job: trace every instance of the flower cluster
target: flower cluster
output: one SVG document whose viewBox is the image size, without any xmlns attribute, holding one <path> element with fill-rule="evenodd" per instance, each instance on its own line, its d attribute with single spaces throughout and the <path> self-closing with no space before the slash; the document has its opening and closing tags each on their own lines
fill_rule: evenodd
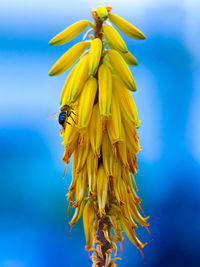
<svg viewBox="0 0 200 267">
<path fill-rule="evenodd" d="M 66 43 L 74 38 L 88 27 L 90 27 L 83 40 L 72 47 L 57 61 L 50 71 L 49 75 L 58 75 L 66 71 L 76 63 L 67 78 L 61 96 L 61 108 L 59 116 L 59 121 L 62 126 L 61 133 L 65 152 L 62 159 L 67 165 L 73 154 L 72 181 L 67 195 L 70 207 L 75 207 L 75 213 L 70 223 L 71 227 L 79 220 L 82 214 L 86 240 L 86 250 L 93 251 L 92 257 L 94 266 L 116 266 L 115 262 L 116 258 L 111 260 L 110 256 L 113 249 L 116 256 L 117 249 L 116 242 L 123 241 L 122 229 L 131 241 L 141 252 L 145 245 L 137 237 L 135 231 L 138 224 L 148 229 L 149 222 L 139 212 L 141 200 L 136 193 L 137 189 L 134 177 L 138 169 L 136 156 L 140 149 L 137 132 L 139 122 L 136 106 L 130 91 L 136 91 L 136 85 L 128 65 L 137 65 L 137 60 L 128 50 L 124 41 L 116 29 L 112 27 L 111 23 L 128 36 L 138 40 L 145 39 L 144 35 L 130 23 L 113 13 L 110 6 L 105 7 L 101 6 L 91 11 L 95 23 L 85 20 L 75 23 L 56 36 L 50 41 L 50 45 L 60 45 Z M 90 40 L 85 41 L 88 35 Z"/>
</svg>

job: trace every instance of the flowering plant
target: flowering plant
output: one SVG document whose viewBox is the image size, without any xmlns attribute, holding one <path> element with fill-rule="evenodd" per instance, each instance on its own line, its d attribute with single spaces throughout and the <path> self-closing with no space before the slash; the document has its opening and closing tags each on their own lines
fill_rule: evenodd
<svg viewBox="0 0 200 267">
<path fill-rule="evenodd" d="M 82 20 L 70 26 L 51 40 L 50 45 L 60 45 L 69 42 L 88 27 L 90 27 L 83 40 L 72 47 L 58 60 L 48 74 L 52 76 L 61 74 L 77 63 L 68 76 L 61 95 L 61 107 L 59 115 L 59 122 L 62 126 L 61 135 L 63 139 L 64 151 L 63 161 L 67 164 L 73 154 L 73 167 L 72 174 L 73 178 L 67 195 L 69 203 L 69 209 L 74 206 L 75 212 L 70 224 L 72 226 L 79 220 L 82 214 L 86 240 L 86 249 L 92 253 L 93 266 L 116 266 L 115 260 L 121 258 L 111 258 L 112 249 L 116 257 L 117 249 L 116 242 L 123 242 L 122 229 L 131 241 L 141 251 L 147 243 L 143 244 L 137 237 L 135 231 L 138 224 L 148 229 L 149 223 L 139 212 L 141 199 L 136 194 L 137 188 L 134 176 L 138 169 L 136 156 L 140 149 L 137 131 L 140 122 L 138 118 L 136 106 L 130 91 L 136 91 L 136 85 L 128 65 L 137 65 L 137 60 L 128 50 L 124 41 L 115 28 L 111 26 L 111 22 L 121 31 L 130 37 L 140 40 L 146 38 L 140 31 L 128 22 L 112 12 L 111 6 L 104 7 L 100 6 L 95 10 L 91 11 L 95 23 L 86 20 Z M 85 41 L 88 35 L 90 40 Z"/>
</svg>

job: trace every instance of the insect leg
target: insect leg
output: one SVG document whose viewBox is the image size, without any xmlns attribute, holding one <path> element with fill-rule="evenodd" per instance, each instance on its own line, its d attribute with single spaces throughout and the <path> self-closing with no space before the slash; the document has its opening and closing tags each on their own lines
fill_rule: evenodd
<svg viewBox="0 0 200 267">
<path fill-rule="evenodd" d="M 79 116 L 76 114 L 72 111 L 70 112 L 76 116 Z"/>
<path fill-rule="evenodd" d="M 74 123 L 76 124 L 76 123 L 71 115 L 70 116 L 71 118 Z"/>
</svg>

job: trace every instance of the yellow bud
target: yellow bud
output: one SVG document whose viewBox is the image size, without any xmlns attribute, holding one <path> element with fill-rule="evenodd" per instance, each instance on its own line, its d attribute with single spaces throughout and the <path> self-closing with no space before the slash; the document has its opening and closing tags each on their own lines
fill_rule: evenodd
<svg viewBox="0 0 200 267">
<path fill-rule="evenodd" d="M 88 27 L 88 25 L 92 26 L 92 23 L 89 21 L 85 20 L 81 20 L 71 25 L 60 33 L 53 38 L 49 43 L 49 44 L 54 45 L 61 45 L 66 43 L 72 40 L 73 39 Z"/>
<path fill-rule="evenodd" d="M 108 118 L 111 114 L 111 109 L 110 111 L 111 106 L 112 94 L 112 77 L 110 69 L 106 66 L 107 65 L 102 64 L 99 69 L 98 73 L 99 89 L 99 108 L 101 116 L 104 117 Z"/>
<path fill-rule="evenodd" d="M 95 104 L 93 108 L 92 114 L 89 126 L 89 134 L 91 146 L 94 153 L 96 157 L 100 157 L 100 153 L 102 138 L 102 125 L 101 118 L 99 110 L 98 104 Z"/>
<path fill-rule="evenodd" d="M 88 180 L 89 192 L 89 196 L 95 195 L 96 189 L 96 181 L 97 173 L 98 163 L 98 159 L 94 154 L 92 150 L 93 149 L 89 149 L 89 151 L 87 159 L 87 166 Z"/>
<path fill-rule="evenodd" d="M 121 172 L 122 168 L 120 163 L 118 162 L 120 161 L 115 161 L 113 165 L 113 171 L 114 169 L 113 173 L 114 171 L 112 182 L 112 191 L 113 191 L 116 198 L 118 202 L 119 206 L 124 205 L 123 199 L 122 198 L 120 194 L 121 175 Z"/>
<path fill-rule="evenodd" d="M 85 234 L 86 240 L 86 248 L 84 249 L 88 250 L 92 247 L 93 239 L 93 230 L 94 220 L 96 216 L 93 201 L 91 200 L 89 200 L 85 206 L 84 208 L 83 215 L 83 222 Z"/>
<path fill-rule="evenodd" d="M 109 139 L 107 132 L 106 131 L 103 135 L 102 142 L 102 151 L 103 165 L 107 176 L 109 177 L 113 177 L 114 175 L 113 170 L 113 166 L 115 159 L 112 149 L 112 146 Z"/>
<path fill-rule="evenodd" d="M 89 55 L 84 55 L 80 60 L 76 66 L 75 65 L 74 70 L 68 83 L 67 81 L 63 89 L 63 92 L 65 89 L 65 92 L 63 96 L 63 104 L 68 105 L 75 103 L 82 90 L 84 85 L 86 82 L 88 77 L 89 65 Z"/>
<path fill-rule="evenodd" d="M 107 66 L 110 70 L 113 75 L 114 73 L 114 69 L 113 69 L 109 59 L 107 56 L 104 56 L 103 60 L 103 64 Z"/>
<path fill-rule="evenodd" d="M 132 227 L 129 221 L 127 220 L 122 216 L 120 222 L 127 236 L 132 243 L 141 251 L 146 244 L 147 246 L 147 243 L 143 244 L 137 237 L 135 231 Z"/>
<path fill-rule="evenodd" d="M 64 132 L 63 137 L 63 144 L 65 148 L 65 152 L 63 157 L 62 160 L 67 163 L 68 163 L 71 156 L 73 152 L 76 148 L 78 144 L 79 133 L 76 128 L 73 122 L 71 124 L 71 117 L 69 121 L 70 121 L 71 125 L 67 125 Z"/>
<path fill-rule="evenodd" d="M 123 125 L 122 125 L 121 129 L 122 137 L 123 140 L 117 143 L 117 153 L 120 160 L 122 164 L 125 168 L 130 169 L 127 159 L 127 150 L 126 141 L 126 137 Z"/>
<path fill-rule="evenodd" d="M 89 147 L 90 145 L 89 141 L 89 137 L 87 134 L 85 137 L 84 143 L 81 147 L 77 147 L 74 152 L 75 153 L 77 153 L 77 163 L 76 170 L 78 174 L 82 168 L 83 168 L 85 163 L 86 163 L 86 160 L 88 156 Z"/>
<path fill-rule="evenodd" d="M 82 201 L 82 202 L 76 209 L 74 215 L 72 219 L 69 223 L 72 227 L 80 218 L 82 214 L 85 202 L 86 201 Z"/>
<path fill-rule="evenodd" d="M 141 226 L 148 227 L 149 225 L 150 224 L 146 221 L 149 217 L 149 216 L 145 218 L 142 217 L 138 210 L 133 198 L 131 194 L 129 194 L 129 196 L 130 202 L 129 200 L 130 206 L 130 210 L 131 214 L 135 221 L 141 225 Z"/>
<path fill-rule="evenodd" d="M 128 51 L 127 47 L 124 41 L 120 35 L 112 26 L 108 25 L 104 25 L 103 28 L 104 36 L 107 42 L 111 44 L 114 48 L 122 52 L 123 53 L 127 53 Z"/>
<path fill-rule="evenodd" d="M 97 15 L 100 19 L 101 21 L 105 21 L 108 17 L 108 13 L 105 7 L 100 6 L 98 7 L 97 7 L 96 11 Z"/>
<path fill-rule="evenodd" d="M 87 190 L 87 182 L 88 184 L 87 175 L 87 166 L 85 165 L 82 169 L 78 175 L 78 176 L 76 184 L 76 202 L 74 206 L 75 207 L 79 206 L 79 204 L 83 201 L 86 196 Z"/>
<path fill-rule="evenodd" d="M 97 177 L 97 197 L 99 209 L 99 212 L 101 217 L 105 216 L 105 207 L 107 200 L 108 182 L 108 176 L 106 174 L 102 165 L 101 164 L 98 170 Z"/>
<path fill-rule="evenodd" d="M 69 74 L 66 80 L 61 94 L 60 101 L 61 106 L 68 104 L 64 101 L 63 100 L 65 95 L 68 90 L 67 89 L 70 81 L 78 65 L 78 64 L 74 66 L 74 67 Z"/>
<path fill-rule="evenodd" d="M 86 83 L 85 84 L 80 96 L 78 111 L 78 122 L 77 126 L 79 129 L 83 129 L 87 127 L 89 124 L 92 113 L 92 111 L 96 94 L 97 90 L 97 81 L 94 77 L 90 77 Z"/>
<path fill-rule="evenodd" d="M 93 40 L 92 41 L 89 52 L 89 74 L 94 76 L 98 68 L 100 61 L 102 53 L 102 41 L 98 38 L 96 38 Z"/>
<path fill-rule="evenodd" d="M 119 104 L 115 94 L 115 92 L 113 92 L 112 100 L 111 105 L 111 111 L 112 115 L 107 122 L 107 126 L 108 134 L 112 144 L 116 144 L 118 142 L 122 140 L 121 127 L 121 117 Z"/>
<path fill-rule="evenodd" d="M 127 148 L 130 153 L 138 154 L 136 153 L 138 153 L 140 149 L 139 140 L 135 138 L 133 134 L 133 130 L 131 129 L 131 125 L 129 125 L 126 123 L 124 123 L 124 127 L 126 139 Z M 132 129 L 134 126 L 133 124 L 133 126 Z"/>
<path fill-rule="evenodd" d="M 128 36 L 135 39 L 141 40 L 146 38 L 142 32 L 137 29 L 137 28 L 127 21 L 119 16 L 115 14 L 109 13 L 109 18 L 112 23 L 121 31 Z"/>
<path fill-rule="evenodd" d="M 125 124 L 135 123 L 136 127 L 139 127 L 140 120 L 139 120 L 136 106 L 132 96 L 130 92 L 125 86 L 121 80 L 115 75 L 113 77 L 113 87 L 115 91 L 119 102 L 122 118 L 123 119 Z"/>
<path fill-rule="evenodd" d="M 128 88 L 129 90 L 136 91 L 136 85 L 134 79 L 130 70 L 128 66 L 122 56 L 115 50 L 109 49 L 108 51 L 108 55 L 112 66 L 115 70 L 115 71 L 124 83 Z"/>
<path fill-rule="evenodd" d="M 79 58 L 87 48 L 90 44 L 90 42 L 86 41 L 88 42 L 80 42 L 76 44 L 72 47 L 66 52 L 61 57 L 55 64 L 52 68 L 49 73 L 50 76 L 53 76 L 61 74 L 71 67 Z"/>
</svg>

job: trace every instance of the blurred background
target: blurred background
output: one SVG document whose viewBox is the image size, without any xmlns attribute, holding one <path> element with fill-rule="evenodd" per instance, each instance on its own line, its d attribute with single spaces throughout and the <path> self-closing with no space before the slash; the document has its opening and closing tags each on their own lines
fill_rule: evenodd
<svg viewBox="0 0 200 267">
<path fill-rule="evenodd" d="M 89 8 L 110 3 L 113 7 L 113 11 L 134 24 L 148 37 L 145 41 L 137 41 L 123 35 L 129 49 L 138 58 L 139 66 L 131 68 L 139 90 L 133 95 L 137 105 L 139 116 L 142 122 L 139 133 L 142 150 L 139 155 L 139 169 L 136 179 L 139 189 L 139 196 L 143 199 L 142 206 L 148 216 L 150 215 L 150 229 L 154 238 L 153 242 L 144 228 L 139 230 L 138 234 L 142 241 L 150 243 L 144 249 L 147 267 L 200 266 L 200 256 L 199 252 L 200 242 L 200 166 L 200 108 L 200 52 L 199 48 L 200 36 L 199 1 L 169 0 L 153 0 L 93 1 L 85 0 L 69 1 L 59 0 L 55 1 L 23 0 L 13 1 L 1 0 L 0 19 L 0 167 L 0 267 L 61 267 L 92 266 L 84 249 L 85 241 L 82 219 L 74 227 L 70 239 L 67 212 L 66 192 L 71 180 L 71 165 L 68 166 L 65 180 L 62 179 L 64 165 L 61 161 L 63 150 L 59 133 L 60 129 L 57 120 L 47 120 L 48 116 L 58 111 L 60 94 L 68 72 L 56 77 L 49 77 L 48 73 L 51 67 L 64 52 L 82 38 L 84 33 L 66 45 L 55 47 L 48 45 L 50 39 L 69 25 L 81 19 L 91 19 Z M 144 266 L 143 258 L 138 250 L 125 238 L 123 243 L 124 253 L 118 266 Z"/>
</svg>

